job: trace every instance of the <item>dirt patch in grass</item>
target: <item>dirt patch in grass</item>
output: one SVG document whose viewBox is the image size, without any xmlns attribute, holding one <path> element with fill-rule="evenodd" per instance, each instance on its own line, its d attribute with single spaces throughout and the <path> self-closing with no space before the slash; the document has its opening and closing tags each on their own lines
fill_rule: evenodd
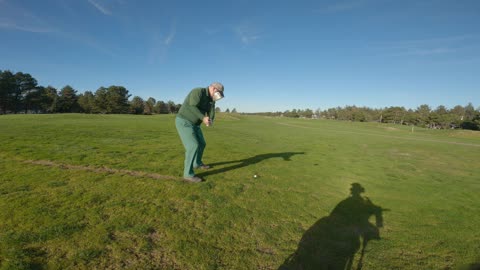
<svg viewBox="0 0 480 270">
<path fill-rule="evenodd" d="M 152 173 L 140 171 L 127 170 L 121 169 L 117 169 L 106 167 L 98 167 L 77 165 L 58 163 L 52 161 L 46 160 L 25 160 L 22 162 L 29 164 L 46 166 L 51 167 L 59 168 L 67 170 L 77 170 L 93 172 L 100 173 L 104 173 L 117 174 L 128 175 L 136 177 L 140 177 L 158 179 L 163 179 L 178 180 L 179 178 L 174 176 L 157 174 L 156 173 Z"/>
</svg>

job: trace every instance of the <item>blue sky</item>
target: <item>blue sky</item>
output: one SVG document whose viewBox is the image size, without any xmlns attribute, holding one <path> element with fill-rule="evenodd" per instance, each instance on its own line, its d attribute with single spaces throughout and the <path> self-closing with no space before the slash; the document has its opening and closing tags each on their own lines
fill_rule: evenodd
<svg viewBox="0 0 480 270">
<path fill-rule="evenodd" d="M 214 81 L 224 82 L 226 98 L 216 104 L 223 110 L 235 108 L 241 112 L 278 111 L 310 108 L 315 110 L 348 105 L 365 106 L 373 108 L 400 106 L 414 109 L 423 103 L 435 108 L 441 104 L 451 108 L 456 105 L 467 105 L 470 101 L 476 108 L 480 105 L 480 1 L 476 0 L 354 0 L 334 1 L 276 0 L 198 1 L 176 0 L 151 1 L 129 0 L 0 0 L 0 69 L 30 73 L 43 86 L 51 85 L 59 90 L 69 84 L 80 93 L 97 90 L 100 86 L 120 85 L 126 87 L 133 96 L 182 103 L 185 95 L 194 87 L 205 86 Z"/>
</svg>

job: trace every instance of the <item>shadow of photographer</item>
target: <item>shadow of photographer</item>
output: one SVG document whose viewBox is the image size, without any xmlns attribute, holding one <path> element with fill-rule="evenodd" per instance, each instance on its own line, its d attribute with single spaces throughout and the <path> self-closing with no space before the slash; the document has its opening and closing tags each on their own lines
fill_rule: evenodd
<svg viewBox="0 0 480 270">
<path fill-rule="evenodd" d="M 305 270 L 310 269 L 323 270 L 352 270 L 355 255 L 360 249 L 360 257 L 356 269 L 361 270 L 363 265 L 365 249 L 369 241 L 374 240 L 380 240 L 380 234 L 379 230 L 383 225 L 383 217 L 382 212 L 386 210 L 372 203 L 368 197 L 360 196 L 366 190 L 358 183 L 351 184 L 351 195 L 347 198 L 339 203 L 327 217 L 323 217 L 305 232 L 300 241 L 297 250 L 286 259 L 284 263 L 280 266 L 279 270 L 294 269 Z M 370 216 L 375 216 L 376 221 L 375 225 L 369 222 Z"/>
<path fill-rule="evenodd" d="M 235 164 L 233 165 L 217 169 L 214 169 L 198 174 L 199 177 L 203 177 L 216 174 L 225 172 L 237 169 L 258 163 L 265 160 L 273 158 L 281 158 L 285 161 L 291 161 L 291 157 L 295 155 L 305 154 L 305 152 L 285 152 L 281 153 L 276 153 L 262 154 L 254 156 L 249 158 L 238 160 L 221 162 L 209 164 L 213 168 L 219 166 L 229 164 Z"/>
</svg>

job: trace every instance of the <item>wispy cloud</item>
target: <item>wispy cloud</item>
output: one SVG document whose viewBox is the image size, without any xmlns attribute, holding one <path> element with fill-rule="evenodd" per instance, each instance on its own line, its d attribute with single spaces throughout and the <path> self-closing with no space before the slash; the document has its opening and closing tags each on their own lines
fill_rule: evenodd
<svg viewBox="0 0 480 270">
<path fill-rule="evenodd" d="M 56 31 L 54 28 L 50 26 L 42 19 L 36 16 L 32 13 L 25 9 L 12 3 L 10 3 L 5 0 L 0 0 L 0 29 L 4 29 L 8 30 L 29 32 L 36 33 L 47 33 Z"/>
<path fill-rule="evenodd" d="M 177 22 L 173 21 L 170 28 L 169 32 L 165 35 L 161 33 L 156 33 L 152 34 L 152 43 L 148 58 L 148 63 L 152 64 L 156 62 L 162 62 L 167 56 L 168 51 L 170 47 L 174 41 L 176 34 L 176 23 Z"/>
<path fill-rule="evenodd" d="M 473 38 L 473 36 L 465 35 L 460 36 L 456 36 L 436 38 L 398 41 L 394 43 L 390 43 L 385 46 L 381 46 L 376 49 L 382 50 L 388 52 L 393 55 L 398 56 L 405 56 L 412 55 L 421 56 L 442 55 L 454 53 L 458 52 L 464 45 L 466 41 Z"/>
<path fill-rule="evenodd" d="M 460 35 L 458 36 L 441 37 L 437 38 L 419 39 L 407 40 L 403 40 L 396 43 L 400 46 L 419 46 L 433 44 L 437 44 L 441 43 L 446 44 L 451 44 L 465 41 L 466 40 L 473 38 L 473 36 L 471 35 Z"/>
<path fill-rule="evenodd" d="M 83 34 L 78 32 L 65 31 L 61 31 L 57 33 L 55 33 L 59 36 L 68 40 L 74 41 L 76 43 L 81 44 L 86 47 L 92 49 L 105 55 L 107 55 L 113 58 L 119 56 L 110 49 L 112 48 L 109 48 L 102 44 L 96 39 L 87 34 Z"/>
<path fill-rule="evenodd" d="M 344 12 L 360 8 L 368 4 L 370 2 L 367 0 L 350 0 L 352 1 L 347 1 L 337 2 L 333 4 L 324 6 L 319 8 L 319 9 L 314 10 L 315 12 L 320 13 L 335 13 Z"/>
<path fill-rule="evenodd" d="M 0 28 L 10 30 L 15 30 L 27 32 L 36 33 L 47 33 L 54 32 L 54 30 L 50 28 L 46 27 L 41 27 L 30 25 L 20 25 L 14 22 L 8 21 L 0 21 Z"/>
<path fill-rule="evenodd" d="M 404 55 L 416 55 L 420 56 L 435 55 L 439 55 L 449 53 L 453 53 L 457 51 L 456 49 L 444 48 L 430 48 L 426 49 L 415 49 L 407 51 L 401 54 Z"/>
<path fill-rule="evenodd" d="M 56 36 L 66 40 L 69 40 L 95 50 L 111 57 L 116 57 L 116 54 L 109 48 L 100 43 L 98 40 L 87 33 L 81 33 L 75 29 L 65 29 L 66 26 L 52 24 L 44 19 L 37 16 L 31 11 L 13 2 L 4 0 L 0 0 L 0 30 L 4 29 L 12 31 L 20 31 L 34 33 L 47 33 L 51 36 Z"/>
<path fill-rule="evenodd" d="M 91 4 L 97 9 L 105 15 L 110 15 L 113 13 L 103 5 L 98 2 L 99 1 L 93 0 L 89 0 L 87 1 Z"/>
<path fill-rule="evenodd" d="M 258 28 L 255 26 L 250 22 L 244 22 L 239 25 L 233 28 L 236 35 L 242 43 L 242 44 L 246 45 L 250 45 L 261 38 Z"/>
<path fill-rule="evenodd" d="M 326 12 L 340 12 L 354 9 L 360 7 L 362 4 L 359 2 L 346 2 L 342 3 L 338 3 L 327 7 L 325 9 Z"/>
<path fill-rule="evenodd" d="M 171 25 L 170 31 L 166 38 L 164 40 L 164 44 L 168 46 L 172 43 L 175 37 L 176 33 L 176 22 L 174 21 Z"/>
</svg>

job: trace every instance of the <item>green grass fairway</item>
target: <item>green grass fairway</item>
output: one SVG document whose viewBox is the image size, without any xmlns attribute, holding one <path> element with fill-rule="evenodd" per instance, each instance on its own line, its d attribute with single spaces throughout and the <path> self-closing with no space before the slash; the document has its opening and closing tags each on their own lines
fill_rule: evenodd
<svg viewBox="0 0 480 270">
<path fill-rule="evenodd" d="M 352 270 L 357 269 L 361 257 L 355 217 L 363 206 L 349 205 L 341 222 L 335 219 L 331 211 L 349 197 L 351 183 L 360 183 L 373 204 L 389 210 L 383 212 L 383 226 L 380 230 L 380 240 L 369 241 L 362 258 L 363 269 L 454 269 L 480 260 L 480 132 L 456 130 L 428 130 L 396 125 L 262 117 L 221 114 L 213 127 L 203 128 L 207 143 L 204 161 L 214 167 L 198 174 L 207 181 L 195 184 L 181 181 L 184 151 L 175 129 L 173 115 L 140 116 L 124 115 L 69 115 L 0 115 L 0 269 L 296 269 L 310 269 L 324 254 L 336 254 L 338 262 L 347 261 L 346 250 L 355 251 Z M 362 228 L 373 227 L 376 218 L 372 215 Z"/>
</svg>

